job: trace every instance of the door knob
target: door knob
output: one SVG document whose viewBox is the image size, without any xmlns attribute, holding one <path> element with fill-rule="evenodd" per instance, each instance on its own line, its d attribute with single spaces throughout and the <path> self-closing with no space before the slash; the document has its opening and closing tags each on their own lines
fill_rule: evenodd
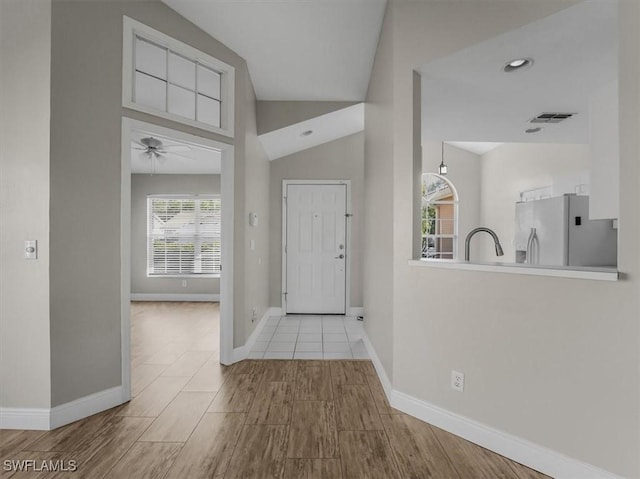
<svg viewBox="0 0 640 479">
<path fill-rule="evenodd" d="M 344 254 L 340 254 L 339 256 L 336 256 L 336 259 L 342 259 L 344 258 Z"/>
</svg>

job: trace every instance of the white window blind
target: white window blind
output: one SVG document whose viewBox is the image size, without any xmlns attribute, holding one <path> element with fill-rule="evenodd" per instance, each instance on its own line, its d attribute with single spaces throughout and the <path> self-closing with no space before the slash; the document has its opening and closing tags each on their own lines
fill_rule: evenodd
<svg viewBox="0 0 640 479">
<path fill-rule="evenodd" d="M 148 275 L 194 275 L 219 274 L 221 269 L 221 250 L 220 246 L 221 226 L 221 202 L 218 196 L 200 196 L 149 196 L 147 201 L 148 217 L 147 237 L 148 255 L 147 269 Z"/>
</svg>

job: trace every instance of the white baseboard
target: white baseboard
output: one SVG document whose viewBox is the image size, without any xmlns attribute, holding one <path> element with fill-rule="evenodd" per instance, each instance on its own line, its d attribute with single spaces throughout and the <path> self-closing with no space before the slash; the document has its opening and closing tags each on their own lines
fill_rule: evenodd
<svg viewBox="0 0 640 479">
<path fill-rule="evenodd" d="M 50 424 L 50 409 L 42 408 L 0 408 L 0 429 L 13 429 L 36 430 L 47 430 L 51 429 Z"/>
<path fill-rule="evenodd" d="M 364 316 L 364 308 L 362 307 L 350 307 L 348 311 L 348 316 Z"/>
<path fill-rule="evenodd" d="M 49 409 L 43 408 L 0 408 L 0 429 L 50 430 L 70 423 L 119 405 L 123 403 L 123 386 L 116 386 Z"/>
<path fill-rule="evenodd" d="M 122 386 L 117 386 L 109 389 L 98 392 L 55 407 L 51 409 L 50 420 L 51 430 L 119 405 L 123 403 L 123 390 Z"/>
<path fill-rule="evenodd" d="M 382 385 L 389 402 L 393 392 L 392 384 L 374 348 L 365 332 L 362 338 L 370 358 L 375 368 Z"/>
<path fill-rule="evenodd" d="M 254 329 L 247 342 L 242 346 L 233 349 L 233 363 L 237 362 L 247 358 L 258 337 L 259 337 L 269 317 L 282 315 L 282 308 L 278 307 L 272 307 L 267 310 Z"/>
<path fill-rule="evenodd" d="M 131 301 L 165 301 L 204 302 L 220 302 L 220 294 L 211 294 L 189 293 L 180 294 L 168 293 L 131 293 L 130 297 Z"/>
<path fill-rule="evenodd" d="M 622 479 L 621 477 L 609 472 L 513 435 L 493 428 L 468 418 L 438 407 L 427 402 L 393 389 L 392 385 L 372 344 L 365 333 L 363 340 L 391 406 L 403 412 L 472 442 L 506 457 L 557 479 Z"/>
<path fill-rule="evenodd" d="M 451 412 L 401 392 L 393 390 L 390 400 L 391 406 L 417 418 L 529 467 L 557 479 L 622 479 L 616 475 L 521 438 L 493 428 L 463 416 Z"/>
</svg>

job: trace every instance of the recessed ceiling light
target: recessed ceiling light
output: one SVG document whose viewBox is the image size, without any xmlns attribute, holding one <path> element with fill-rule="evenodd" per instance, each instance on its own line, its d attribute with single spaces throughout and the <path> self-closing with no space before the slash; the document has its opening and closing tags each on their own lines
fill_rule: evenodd
<svg viewBox="0 0 640 479">
<path fill-rule="evenodd" d="M 537 127 L 533 128 L 527 129 L 526 128 L 525 133 L 530 133 L 528 134 L 540 132 L 543 128 L 541 127 Z"/>
<path fill-rule="evenodd" d="M 312 134 L 313 134 L 313 130 L 307 130 L 303 132 L 302 131 L 301 136 L 308 136 Z"/>
<path fill-rule="evenodd" d="M 533 64 L 534 60 L 530 58 L 521 58 L 512 60 L 505 64 L 504 69 L 505 72 L 509 72 L 520 71 L 530 68 Z"/>
</svg>

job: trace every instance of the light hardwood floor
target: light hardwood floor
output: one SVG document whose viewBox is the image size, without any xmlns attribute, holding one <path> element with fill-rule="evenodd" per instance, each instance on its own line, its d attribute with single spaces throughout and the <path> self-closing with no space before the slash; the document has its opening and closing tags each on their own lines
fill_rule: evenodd
<svg viewBox="0 0 640 479">
<path fill-rule="evenodd" d="M 247 360 L 226 368 L 218 364 L 218 305 L 209 303 L 137 303 L 132 306 L 132 386 L 135 397 L 127 404 L 49 432 L 6 430 L 0 432 L 0 477 L 151 479 L 245 478 L 320 479 L 405 479 L 544 478 L 541 474 L 391 408 L 386 399 L 370 360 Z M 5 470 L 5 460 L 56 461 L 67 466 L 75 460 L 76 472 L 18 472 Z"/>
</svg>

